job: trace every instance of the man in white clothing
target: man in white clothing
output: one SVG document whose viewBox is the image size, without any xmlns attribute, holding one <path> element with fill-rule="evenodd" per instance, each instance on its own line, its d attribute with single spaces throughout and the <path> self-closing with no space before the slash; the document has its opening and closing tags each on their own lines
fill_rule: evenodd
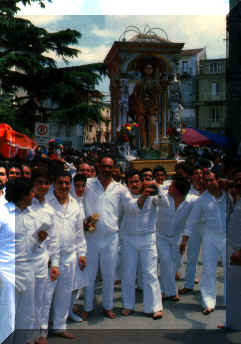
<svg viewBox="0 0 241 344">
<path fill-rule="evenodd" d="M 127 190 L 119 183 L 115 182 L 112 178 L 112 173 L 114 162 L 111 157 L 105 157 L 100 160 L 100 175 L 96 178 L 88 178 L 86 189 L 84 196 L 85 213 L 86 217 L 96 214 L 100 215 L 97 223 L 95 232 L 86 232 L 87 250 L 87 268 L 89 280 L 89 285 L 84 289 L 85 307 L 82 316 L 83 320 L 87 318 L 89 314 L 94 308 L 95 283 L 99 264 L 103 282 L 103 303 L 104 311 L 107 317 L 113 319 L 117 316 L 113 310 L 114 285 L 119 248 L 119 238 L 118 234 L 121 198 L 121 194 Z"/>
<path fill-rule="evenodd" d="M 188 219 L 181 244 L 179 249 L 183 252 L 185 249 L 188 239 L 196 229 L 198 224 L 202 221 L 203 223 L 203 249 L 202 253 L 203 261 L 203 268 L 200 289 L 202 298 L 203 314 L 207 315 L 215 309 L 216 301 L 216 270 L 219 256 L 222 255 L 223 266 L 226 267 L 226 233 L 227 221 L 232 208 L 231 201 L 227 194 L 222 191 L 215 174 L 211 172 L 207 172 L 204 176 L 204 181 L 207 189 L 196 201 Z"/>
<path fill-rule="evenodd" d="M 157 244 L 160 261 L 160 279 L 161 289 L 163 293 L 163 300 L 167 299 L 175 301 L 179 301 L 180 298 L 177 291 L 175 276 L 177 270 L 177 266 L 180 261 L 179 244 L 185 225 L 186 219 L 196 199 L 196 196 L 187 196 L 190 186 L 189 182 L 183 176 L 175 176 L 167 192 L 163 191 L 159 207 L 157 219 Z"/>
<path fill-rule="evenodd" d="M 86 244 L 83 231 L 83 216 L 80 208 L 76 200 L 70 195 L 71 179 L 71 174 L 61 169 L 57 173 L 54 185 L 54 189 L 47 197 L 48 204 L 54 209 L 55 213 L 54 220 L 59 240 L 60 254 L 60 259 L 59 270 L 60 274 L 58 280 L 53 282 L 49 281 L 45 294 L 44 306 L 45 304 L 44 314 L 45 320 L 43 326 L 47 331 L 49 312 L 52 300 L 53 298 L 53 329 L 55 334 L 65 338 L 71 339 L 75 336 L 66 330 L 66 323 L 70 307 L 72 292 L 73 291 L 77 272 L 76 265 L 78 264 L 81 270 L 86 266 Z"/>
<path fill-rule="evenodd" d="M 48 265 L 49 267 L 49 271 L 50 281 L 55 281 L 59 275 L 59 244 L 55 226 L 54 225 L 54 211 L 45 200 L 45 197 L 49 190 L 50 186 L 50 178 L 48 170 L 43 168 L 41 169 L 34 169 L 32 173 L 32 182 L 34 186 L 34 190 L 35 196 L 32 203 L 31 209 L 33 211 L 38 222 L 38 228 L 45 229 L 48 233 L 48 237 L 40 247 L 35 251 L 33 256 L 34 270 L 34 286 L 35 308 L 35 321 L 34 328 L 40 331 L 36 331 L 36 342 L 39 344 L 47 344 L 47 340 L 44 336 L 44 332 L 41 333 L 41 329 L 43 321 L 43 312 L 44 306 L 43 302 L 48 276 Z"/>
<path fill-rule="evenodd" d="M 188 242 L 187 253 L 187 262 L 185 275 L 185 279 L 184 288 L 178 291 L 182 295 L 187 293 L 192 292 L 195 283 L 197 284 L 199 283 L 198 279 L 195 279 L 196 269 L 197 264 L 202 240 L 203 228 L 202 223 L 197 225 L 196 230 L 192 234 Z M 193 168 L 191 179 L 191 185 L 189 195 L 193 195 L 200 196 L 204 191 L 203 174 L 203 170 L 199 166 L 195 166 L 197 167 Z"/>
<path fill-rule="evenodd" d="M 124 200 L 123 205 L 123 216 L 120 227 L 121 251 L 122 293 L 123 304 L 122 315 L 127 316 L 135 308 L 135 285 L 138 262 L 141 267 L 141 278 L 143 282 L 143 292 L 144 312 L 152 315 L 153 319 L 158 319 L 162 317 L 162 309 L 163 311 L 161 292 L 158 279 L 157 268 L 156 226 L 155 228 L 157 214 L 156 207 L 153 203 L 152 197 L 148 197 L 151 191 L 146 187 L 143 191 L 143 186 L 141 172 L 133 170 L 128 173 L 126 178 L 127 184 L 131 196 L 138 204 L 138 200 L 141 196 L 145 201 L 142 209 L 138 208 L 134 211 L 130 204 Z"/>
</svg>

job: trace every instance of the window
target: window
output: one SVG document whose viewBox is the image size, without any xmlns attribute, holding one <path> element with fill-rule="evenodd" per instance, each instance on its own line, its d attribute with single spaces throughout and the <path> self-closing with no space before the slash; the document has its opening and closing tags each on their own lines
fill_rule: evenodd
<svg viewBox="0 0 241 344">
<path fill-rule="evenodd" d="M 220 111 L 218 110 L 221 110 L 217 107 L 212 107 L 214 108 L 210 108 L 210 111 L 209 118 L 211 122 L 218 122 L 220 119 Z"/>
<path fill-rule="evenodd" d="M 187 61 L 183 61 L 182 64 L 182 71 L 183 73 L 188 72 L 188 62 Z"/>
<path fill-rule="evenodd" d="M 220 84 L 217 82 L 215 82 L 211 84 L 211 92 L 212 96 L 215 96 L 219 94 L 220 92 Z"/>
<path fill-rule="evenodd" d="M 210 63 L 209 66 L 209 72 L 212 73 L 217 73 L 221 72 L 221 64 L 214 62 L 215 63 Z"/>
<path fill-rule="evenodd" d="M 70 123 L 66 123 L 65 130 L 65 136 L 67 137 L 71 137 L 72 129 L 72 127 Z"/>
</svg>

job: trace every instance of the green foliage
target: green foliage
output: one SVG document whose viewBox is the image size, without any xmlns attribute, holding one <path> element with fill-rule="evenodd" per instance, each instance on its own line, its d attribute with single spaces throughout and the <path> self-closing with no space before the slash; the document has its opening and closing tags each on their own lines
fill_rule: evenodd
<svg viewBox="0 0 241 344">
<path fill-rule="evenodd" d="M 9 17 L 11 17 L 15 15 L 19 10 L 19 8 L 18 6 L 22 4 L 22 5 L 27 6 L 25 5 L 30 5 L 33 3 L 37 3 L 42 8 L 44 8 L 46 2 L 52 2 L 52 0 L 1 0 L 0 3 L 0 15 L 5 15 Z"/>
<path fill-rule="evenodd" d="M 28 135 L 30 134 L 30 130 L 26 128 L 25 127 L 23 123 L 17 119 L 17 115 L 15 106 L 13 105 L 13 101 L 10 97 L 2 96 L 0 98 L 0 123 L 4 123 L 8 124 L 15 130 L 25 134 Z"/>
<path fill-rule="evenodd" d="M 21 119 L 22 124 L 31 131 L 33 131 L 35 121 L 40 119 L 46 121 L 53 115 L 61 117 L 65 114 L 70 122 L 76 123 L 87 118 L 99 119 L 101 106 L 93 103 L 90 106 L 88 97 L 89 93 L 94 91 L 96 86 L 106 72 L 105 66 L 101 63 L 91 64 L 83 66 L 59 68 L 54 58 L 50 57 L 50 53 L 59 57 L 67 64 L 72 57 L 77 57 L 80 51 L 72 46 L 77 44 L 82 35 L 76 30 L 68 29 L 50 33 L 43 28 L 36 27 L 28 20 L 14 16 L 18 10 L 19 3 L 26 5 L 36 2 L 43 6 L 46 1 L 36 0 L 8 0 L 0 2 L 0 73 L 1 87 L 6 95 L 15 95 L 11 98 L 14 102 L 15 114 L 16 118 Z M 83 96 L 87 95 L 87 100 Z"/>
</svg>

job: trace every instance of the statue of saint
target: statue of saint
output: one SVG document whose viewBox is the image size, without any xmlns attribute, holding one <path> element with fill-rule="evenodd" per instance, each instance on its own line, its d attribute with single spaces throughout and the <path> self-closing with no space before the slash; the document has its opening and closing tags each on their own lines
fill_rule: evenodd
<svg viewBox="0 0 241 344">
<path fill-rule="evenodd" d="M 155 137 L 155 122 L 158 114 L 160 110 L 160 106 L 161 88 L 159 82 L 153 78 L 153 66 L 149 64 L 144 67 L 144 76 L 141 80 L 137 82 L 131 97 L 131 112 L 133 112 L 135 119 L 139 124 L 141 140 L 142 148 L 145 149 L 148 147 L 153 148 L 154 141 Z"/>
</svg>

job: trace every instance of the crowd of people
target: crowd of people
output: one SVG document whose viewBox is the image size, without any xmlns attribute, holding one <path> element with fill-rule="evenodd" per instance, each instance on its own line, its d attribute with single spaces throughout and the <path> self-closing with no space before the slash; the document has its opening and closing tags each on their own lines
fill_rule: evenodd
<svg viewBox="0 0 241 344">
<path fill-rule="evenodd" d="M 121 281 L 122 305 L 121 315 L 128 316 L 135 310 L 136 287 L 141 288 L 143 293 L 144 312 L 155 320 L 165 317 L 164 300 L 177 302 L 188 293 L 192 292 L 196 282 L 196 269 L 202 244 L 201 311 L 206 316 L 216 309 L 216 269 L 220 256 L 226 274 L 226 232 L 230 225 L 237 226 L 241 217 L 241 162 L 222 159 L 218 152 L 212 154 L 212 159 L 192 152 L 175 166 L 175 173 L 170 177 L 163 166 L 158 165 L 153 169 L 147 167 L 140 171 L 130 168 L 125 170 L 116 162 L 111 150 L 102 150 L 86 152 L 76 157 L 61 152 L 51 158 L 36 157 L 30 162 L 0 161 L 0 336 L 0 343 L 15 329 L 29 330 L 18 332 L 12 339 L 13 343 L 30 343 L 47 344 L 49 329 L 56 335 L 69 339 L 75 336 L 67 328 L 67 319 L 77 322 L 88 319 L 94 310 L 95 289 L 97 277 L 100 273 L 102 284 L 102 301 L 105 316 L 115 320 L 114 289 L 116 281 Z M 236 265 L 241 259 L 241 238 L 240 233 L 230 244 L 231 261 Z M 187 261 L 183 288 L 178 290 L 176 282 L 185 254 Z M 83 310 L 79 309 L 76 303 L 81 288 L 83 288 Z"/>
</svg>

